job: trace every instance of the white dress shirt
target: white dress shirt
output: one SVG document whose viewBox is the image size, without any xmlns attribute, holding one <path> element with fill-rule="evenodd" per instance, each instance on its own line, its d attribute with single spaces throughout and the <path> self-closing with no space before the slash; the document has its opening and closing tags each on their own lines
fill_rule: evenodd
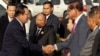
<svg viewBox="0 0 100 56">
<path fill-rule="evenodd" d="M 76 19 L 75 22 L 76 26 L 78 22 L 83 14 L 82 12 Z"/>
<path fill-rule="evenodd" d="M 100 25 L 99 28 L 100 30 Z"/>
<path fill-rule="evenodd" d="M 11 19 L 8 15 L 8 19 L 10 23 L 13 19 Z"/>
<path fill-rule="evenodd" d="M 40 33 L 42 29 L 42 28 L 37 27 L 37 32 L 39 30 L 38 34 L 40 34 Z"/>
<path fill-rule="evenodd" d="M 93 30 L 93 31 L 97 29 L 96 28 L 99 26 L 95 26 Z"/>
<path fill-rule="evenodd" d="M 48 19 L 50 15 L 50 14 L 46 16 L 46 19 Z"/>
</svg>

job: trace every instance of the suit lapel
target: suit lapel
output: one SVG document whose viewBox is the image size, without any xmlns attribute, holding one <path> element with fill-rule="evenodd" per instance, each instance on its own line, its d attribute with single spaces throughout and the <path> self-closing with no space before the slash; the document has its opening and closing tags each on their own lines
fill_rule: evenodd
<svg viewBox="0 0 100 56">
<path fill-rule="evenodd" d="M 78 30 L 79 26 L 83 20 L 84 18 L 85 20 L 84 16 L 85 17 L 84 13 L 80 18 L 76 26 L 75 31 L 76 33 Z"/>
<path fill-rule="evenodd" d="M 97 33 L 99 29 L 99 27 L 97 27 L 94 31 L 89 34 L 89 37 L 95 36 Z"/>
<path fill-rule="evenodd" d="M 99 27 L 97 27 L 93 32 L 94 35 L 96 35 L 99 29 Z"/>
<path fill-rule="evenodd" d="M 99 29 L 95 37 L 93 46 L 93 50 L 92 53 L 93 51 L 93 56 L 94 56 L 98 53 L 96 53 L 99 48 L 98 48 L 100 44 L 99 45 L 100 39 L 100 31 Z"/>
<path fill-rule="evenodd" d="M 51 25 L 52 23 L 52 18 L 53 14 L 50 14 L 50 15 L 47 20 L 47 25 Z"/>
<path fill-rule="evenodd" d="M 43 38 L 41 37 L 43 36 L 45 31 L 44 32 L 44 27 L 43 27 L 39 34 L 39 38 Z"/>
<path fill-rule="evenodd" d="M 36 36 L 36 33 L 37 29 L 35 25 L 34 24 L 34 28 L 32 30 L 32 35 L 35 36 Z"/>
<path fill-rule="evenodd" d="M 16 23 L 21 29 L 25 34 L 26 35 L 25 29 L 24 31 L 23 28 L 16 18 L 13 20 L 17 22 Z"/>
<path fill-rule="evenodd" d="M 7 13 L 4 17 L 6 17 L 2 19 L 4 19 L 4 23 L 5 21 L 8 25 L 9 22 Z"/>
<path fill-rule="evenodd" d="M 46 34 L 47 30 L 47 27 L 45 25 L 40 32 L 39 37 L 38 35 L 38 40 L 42 38 L 44 38 L 42 37 Z"/>
</svg>

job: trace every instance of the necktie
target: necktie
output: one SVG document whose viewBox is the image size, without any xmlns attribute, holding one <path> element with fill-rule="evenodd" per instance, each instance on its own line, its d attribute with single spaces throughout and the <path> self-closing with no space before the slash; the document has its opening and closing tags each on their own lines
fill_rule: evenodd
<svg viewBox="0 0 100 56">
<path fill-rule="evenodd" d="M 23 24 L 23 29 L 25 32 L 25 24 Z"/>
<path fill-rule="evenodd" d="M 40 29 L 37 29 L 36 34 L 38 36 L 40 32 Z"/>
<path fill-rule="evenodd" d="M 24 25 L 23 23 L 22 28 L 26 35 L 25 23 Z"/>
<path fill-rule="evenodd" d="M 75 32 L 76 24 L 75 22 L 73 25 L 72 32 Z"/>
</svg>

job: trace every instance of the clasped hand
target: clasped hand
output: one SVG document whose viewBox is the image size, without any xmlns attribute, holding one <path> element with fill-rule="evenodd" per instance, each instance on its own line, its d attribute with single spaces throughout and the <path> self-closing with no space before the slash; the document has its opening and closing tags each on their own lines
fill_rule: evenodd
<svg viewBox="0 0 100 56">
<path fill-rule="evenodd" d="M 43 52 L 47 54 L 49 54 L 53 53 L 55 49 L 54 45 L 45 45 L 47 46 L 43 46 Z"/>
</svg>

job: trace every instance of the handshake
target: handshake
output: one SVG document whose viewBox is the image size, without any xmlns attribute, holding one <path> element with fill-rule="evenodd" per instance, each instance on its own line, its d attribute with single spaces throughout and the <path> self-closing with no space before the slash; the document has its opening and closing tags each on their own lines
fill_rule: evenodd
<svg viewBox="0 0 100 56">
<path fill-rule="evenodd" d="M 44 53 L 49 54 L 53 53 L 55 49 L 55 46 L 53 45 L 45 45 L 47 46 L 43 46 L 42 49 Z"/>
</svg>

